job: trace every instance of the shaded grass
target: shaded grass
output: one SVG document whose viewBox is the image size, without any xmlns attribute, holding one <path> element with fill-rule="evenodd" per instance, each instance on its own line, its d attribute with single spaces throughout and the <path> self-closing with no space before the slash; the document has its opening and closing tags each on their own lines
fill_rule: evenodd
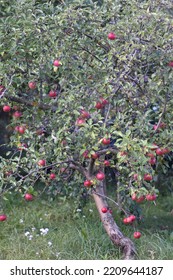
<svg viewBox="0 0 173 280">
<path fill-rule="evenodd" d="M 121 259 L 122 256 L 118 248 L 113 246 L 103 228 L 94 205 L 91 200 L 81 213 L 74 218 L 74 212 L 75 206 L 71 200 L 64 203 L 61 199 L 51 202 L 44 200 L 37 200 L 28 202 L 18 199 L 4 205 L 4 210 L 8 216 L 8 220 L 0 223 L 0 259 L 8 260 L 19 259 L 55 259 L 70 260 L 74 259 L 78 260 L 83 259 L 103 260 L 116 259 Z M 132 238 L 135 243 L 138 254 L 138 259 L 173 259 L 173 242 L 170 238 L 170 235 L 173 230 L 173 216 L 170 210 L 173 204 L 173 198 L 162 198 L 158 203 L 157 207 L 152 203 L 148 202 L 142 205 L 144 216 L 143 221 L 139 224 L 135 224 L 134 227 L 123 225 L 120 217 L 114 209 L 113 214 L 117 223 L 125 235 Z M 143 233 L 141 239 L 137 240 L 133 239 L 133 234 L 134 230 L 139 230 Z M 41 235 L 40 229 L 44 229 L 48 228 L 47 234 Z M 28 236 L 24 236 L 26 232 L 29 232 Z M 165 202 L 168 207 L 163 207 Z M 32 234 L 31 241 L 28 237 Z"/>
</svg>

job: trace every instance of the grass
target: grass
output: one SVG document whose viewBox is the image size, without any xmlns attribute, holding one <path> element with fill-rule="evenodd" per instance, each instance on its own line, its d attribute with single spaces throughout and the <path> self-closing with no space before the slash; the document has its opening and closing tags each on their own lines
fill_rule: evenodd
<svg viewBox="0 0 173 280">
<path fill-rule="evenodd" d="M 28 259 L 37 260 L 42 259 L 47 260 L 51 259 L 68 260 L 98 260 L 121 259 L 122 256 L 118 248 L 113 246 L 103 228 L 94 205 L 91 200 L 81 213 L 74 218 L 74 210 L 75 206 L 72 201 L 68 201 L 64 202 L 60 199 L 50 202 L 43 199 L 27 202 L 19 199 L 12 202 L 6 202 L 4 206 L 4 211 L 8 216 L 8 220 L 0 223 L 0 260 L 23 260 Z M 136 229 L 142 231 L 142 237 L 138 240 L 134 240 L 138 254 L 138 259 L 153 259 L 157 260 L 161 259 L 165 260 L 173 259 L 173 249 L 172 251 L 173 241 L 170 237 L 171 232 L 173 232 L 173 215 L 171 211 L 173 207 L 173 197 L 163 198 L 158 199 L 157 206 L 150 202 L 143 204 L 143 213 L 145 218 L 142 223 L 136 225 Z M 123 225 L 115 209 L 113 213 L 118 224 L 125 235 L 133 239 L 133 235 L 134 229 L 130 226 Z"/>
</svg>

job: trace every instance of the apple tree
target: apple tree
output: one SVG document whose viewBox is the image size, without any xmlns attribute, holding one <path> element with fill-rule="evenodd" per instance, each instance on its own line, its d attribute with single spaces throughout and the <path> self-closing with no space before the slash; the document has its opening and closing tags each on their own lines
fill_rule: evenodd
<svg viewBox="0 0 173 280">
<path fill-rule="evenodd" d="M 5 158 L 1 156 L 1 185 L 0 190 L 1 200 L 17 191 L 27 200 L 31 200 L 40 193 L 34 189 L 38 182 L 42 182 L 45 192 L 70 196 L 75 199 L 84 193 L 90 195 L 94 200 L 104 227 L 112 242 L 121 248 L 125 259 L 132 259 L 135 255 L 134 243 L 122 233 L 112 214 L 113 207 L 124 213 L 123 223 L 132 224 L 139 218 L 131 206 L 146 200 L 155 201 L 158 195 L 156 187 L 157 177 L 161 169 L 165 169 L 172 150 L 173 104 L 172 92 L 173 86 L 172 27 L 172 6 L 170 1 L 153 0 L 151 4 L 146 1 L 106 1 L 106 3 L 87 1 L 61 1 L 55 5 L 54 1 L 20 0 L 22 1 L 11 1 L 1 9 L 0 27 L 3 40 L 0 45 L 0 103 L 2 111 L 10 117 L 10 123 L 7 128 L 11 136 L 8 145 L 10 149 Z M 116 178 L 115 190 L 117 195 L 108 196 L 109 185 L 108 180 L 110 176 L 109 170 L 113 170 Z M 140 238 L 141 233 L 136 231 L 133 238 Z"/>
</svg>

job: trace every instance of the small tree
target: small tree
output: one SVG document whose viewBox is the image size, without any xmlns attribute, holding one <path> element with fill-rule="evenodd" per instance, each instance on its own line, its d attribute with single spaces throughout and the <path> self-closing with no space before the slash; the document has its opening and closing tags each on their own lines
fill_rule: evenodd
<svg viewBox="0 0 173 280">
<path fill-rule="evenodd" d="M 11 116 L 11 122 L 8 128 L 11 132 L 10 144 L 12 149 L 7 158 L 1 157 L 1 198 L 13 190 L 25 193 L 36 194 L 34 190 L 37 181 L 42 181 L 47 188 L 50 184 L 56 184 L 58 191 L 62 193 L 71 193 L 75 198 L 77 194 L 85 190 L 93 197 L 104 227 L 113 243 L 121 247 L 125 259 L 134 258 L 135 250 L 133 242 L 122 233 L 113 218 L 110 207 L 111 198 L 107 198 L 107 189 L 105 168 L 110 167 L 116 172 L 118 200 L 112 204 L 124 213 L 126 218 L 123 223 L 132 223 L 135 218 L 129 207 L 129 201 L 155 200 L 159 192 L 154 188 L 159 168 L 164 166 L 165 158 L 172 148 L 172 128 L 173 124 L 172 113 L 173 104 L 172 93 L 173 63 L 170 55 L 172 48 L 172 21 L 170 1 L 152 1 L 152 5 L 145 1 L 131 1 L 127 5 L 120 1 L 108 1 L 100 6 L 91 1 L 80 3 L 72 1 L 55 6 L 50 2 L 41 4 L 37 1 L 10 1 L 10 5 L 3 6 L 1 20 L 1 33 L 4 37 L 0 47 L 1 106 L 4 111 Z"/>
</svg>

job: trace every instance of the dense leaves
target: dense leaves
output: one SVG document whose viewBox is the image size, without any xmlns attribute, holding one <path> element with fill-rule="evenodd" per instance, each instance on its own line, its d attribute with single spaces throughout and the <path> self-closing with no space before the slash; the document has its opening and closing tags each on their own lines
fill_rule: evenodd
<svg viewBox="0 0 173 280">
<path fill-rule="evenodd" d="M 118 189 L 123 196 L 130 197 L 135 193 L 138 197 L 156 193 L 155 184 L 159 170 L 165 168 L 172 147 L 173 127 L 172 111 L 173 107 L 172 89 L 173 71 L 172 64 L 173 58 L 171 54 L 173 46 L 172 36 L 173 10 L 171 1 L 130 1 L 127 5 L 126 1 L 106 1 L 106 3 L 88 1 L 58 1 L 24 1 L 10 1 L 10 5 L 2 3 L 0 29 L 3 39 L 0 45 L 0 54 L 1 106 L 8 105 L 13 109 L 8 113 L 11 120 L 8 130 L 11 134 L 10 140 L 11 150 L 6 157 L 1 157 L 1 195 L 5 195 L 8 191 L 13 189 L 22 193 L 29 192 L 36 195 L 35 187 L 40 181 L 44 182 L 46 192 L 54 194 L 60 193 L 76 196 L 78 192 L 82 195 L 86 188 L 83 182 L 87 180 L 92 181 L 86 192 L 90 192 L 98 183 L 96 174 L 105 170 L 104 158 L 110 159 L 110 165 L 116 173 L 118 184 Z M 160 155 L 156 153 L 154 144 L 165 151 Z M 116 35 L 114 40 L 107 38 L 110 31 Z M 56 178 L 50 179 L 49 172 L 56 173 Z M 41 159 L 46 161 L 44 165 L 37 164 Z M 97 153 L 97 157 L 90 156 Z"/>
</svg>

